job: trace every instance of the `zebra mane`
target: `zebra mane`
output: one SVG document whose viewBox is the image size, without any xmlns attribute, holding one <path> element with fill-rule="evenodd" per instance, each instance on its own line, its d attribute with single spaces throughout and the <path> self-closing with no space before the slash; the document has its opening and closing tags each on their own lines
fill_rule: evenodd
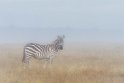
<svg viewBox="0 0 124 83">
<path fill-rule="evenodd" d="M 58 36 L 56 40 L 55 40 L 52 42 L 56 45 L 60 44 L 63 40 L 63 38 L 59 36 Z"/>
</svg>

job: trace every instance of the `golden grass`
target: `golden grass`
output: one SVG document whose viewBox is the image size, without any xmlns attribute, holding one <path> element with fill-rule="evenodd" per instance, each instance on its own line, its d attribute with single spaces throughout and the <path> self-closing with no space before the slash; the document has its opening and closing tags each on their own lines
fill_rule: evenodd
<svg viewBox="0 0 124 83">
<path fill-rule="evenodd" d="M 118 45 L 82 45 L 74 46 L 70 45 L 65 47 L 65 50 L 60 53 L 59 54 L 54 60 L 54 62 L 50 65 L 48 65 L 46 69 L 43 69 L 43 65 L 42 61 L 32 59 L 30 64 L 30 68 L 28 68 L 24 69 L 24 65 L 22 63 L 23 45 L 22 46 L 20 45 L 0 45 L 0 83 L 123 83 L 124 81 L 124 46 Z"/>
</svg>

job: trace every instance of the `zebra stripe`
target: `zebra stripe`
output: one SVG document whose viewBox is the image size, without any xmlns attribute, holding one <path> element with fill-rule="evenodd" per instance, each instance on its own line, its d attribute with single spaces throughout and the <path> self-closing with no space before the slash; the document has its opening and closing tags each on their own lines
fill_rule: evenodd
<svg viewBox="0 0 124 83">
<path fill-rule="evenodd" d="M 46 60 L 50 61 L 51 64 L 52 58 L 53 57 L 57 54 L 55 53 L 59 52 L 61 50 L 63 50 L 64 39 L 63 41 L 64 37 L 65 36 L 60 37 L 62 36 L 58 36 L 56 40 L 50 44 L 44 45 L 43 45 L 36 43 L 29 43 L 26 45 L 24 47 L 23 57 L 22 62 L 28 64 L 29 64 L 30 58 L 32 57 L 36 59 L 42 60 L 43 59 L 48 59 Z"/>
</svg>

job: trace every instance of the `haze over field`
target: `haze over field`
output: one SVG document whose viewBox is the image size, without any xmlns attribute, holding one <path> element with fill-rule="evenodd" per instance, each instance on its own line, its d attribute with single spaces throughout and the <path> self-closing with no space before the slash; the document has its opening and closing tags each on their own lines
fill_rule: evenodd
<svg viewBox="0 0 124 83">
<path fill-rule="evenodd" d="M 123 43 L 124 41 L 124 32 L 123 34 L 124 30 L 122 29 L 101 29 L 95 28 L 97 29 L 87 28 L 43 28 L 45 29 L 41 28 L 42 29 L 34 28 L 35 29 L 31 28 L 30 29 L 24 28 L 8 28 L 4 29 L 0 29 L 0 43 L 19 43 L 36 42 L 47 43 L 52 41 L 56 39 L 57 35 L 63 35 L 63 33 L 66 37 L 65 40 L 66 44 L 68 42 L 76 42 L 87 43 L 85 42 L 92 43 L 99 43 L 97 42 L 101 43 L 105 43 L 103 42 L 110 43 Z"/>
<path fill-rule="evenodd" d="M 47 65 L 47 68 L 45 69 L 43 68 L 44 62 L 40 61 L 42 60 L 37 60 L 33 58 L 31 58 L 30 63 L 30 68 L 28 68 L 24 69 L 24 65 L 22 63 L 23 49 L 23 45 L 15 44 L 17 45 L 6 44 L 8 45 L 0 45 L 0 83 L 123 83 L 124 81 L 124 55 L 124 45 L 99 45 L 101 46 L 95 45 L 82 45 L 78 44 L 78 47 L 76 44 L 72 45 L 69 45 L 65 46 L 64 50 L 60 53 L 54 59 L 52 64 Z"/>
<path fill-rule="evenodd" d="M 0 83 L 123 83 L 124 81 L 124 0 L 0 0 Z M 29 67 L 27 66 L 24 70 L 24 64 L 22 64 L 22 60 L 24 48 L 24 45 L 29 42 L 45 43 L 49 43 L 57 38 L 58 34 L 59 36 L 65 35 L 64 42 L 64 49 L 60 52 L 58 52 L 56 57 L 53 59 L 53 63 L 47 65 L 46 69 L 43 69 L 44 61 L 31 58 Z M 31 53 L 36 55 L 40 53 L 38 53 Z M 44 52 L 44 49 L 40 50 Z"/>
</svg>

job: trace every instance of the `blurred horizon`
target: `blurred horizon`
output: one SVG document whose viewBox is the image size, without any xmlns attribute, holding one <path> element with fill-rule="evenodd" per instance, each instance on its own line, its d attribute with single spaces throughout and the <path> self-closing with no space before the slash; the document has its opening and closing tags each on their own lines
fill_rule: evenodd
<svg viewBox="0 0 124 83">
<path fill-rule="evenodd" d="M 104 29 L 94 28 L 32 28 L 28 29 L 24 28 L 4 28 L 0 30 L 0 43 L 20 43 L 31 42 L 35 42 L 48 43 L 54 41 L 57 37 L 58 35 L 63 36 L 61 35 L 65 35 L 65 41 L 68 42 L 76 42 L 85 43 L 83 42 L 92 43 L 104 42 L 113 43 L 123 43 L 124 41 L 123 34 L 124 36 L 124 29 L 120 29 L 114 28 L 116 29 L 112 28 L 114 29 L 108 28 Z"/>
</svg>

